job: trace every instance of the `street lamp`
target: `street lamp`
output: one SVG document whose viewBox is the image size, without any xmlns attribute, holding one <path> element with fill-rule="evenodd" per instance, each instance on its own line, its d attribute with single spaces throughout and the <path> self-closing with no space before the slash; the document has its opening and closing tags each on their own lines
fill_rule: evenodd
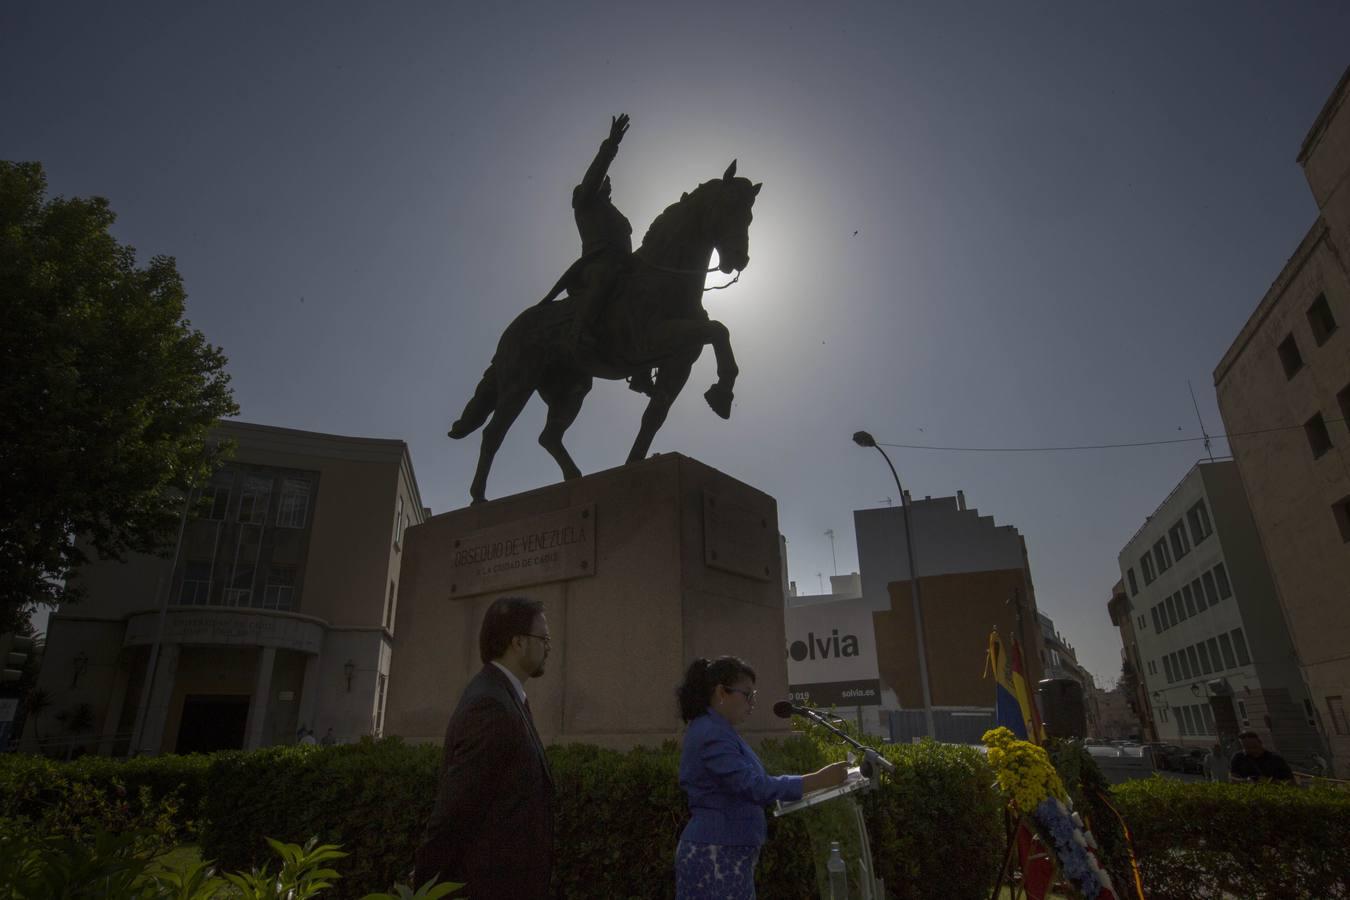
<svg viewBox="0 0 1350 900">
<path fill-rule="evenodd" d="M 895 468 L 888 456 L 867 431 L 857 431 L 851 439 L 860 447 L 876 449 L 883 456 L 891 472 L 901 499 L 911 590 L 911 599 L 915 624 L 917 650 L 926 729 L 929 737 L 936 740 L 926 649 L 920 582 L 915 562 L 913 546 L 909 499 L 902 486 Z"/>
</svg>

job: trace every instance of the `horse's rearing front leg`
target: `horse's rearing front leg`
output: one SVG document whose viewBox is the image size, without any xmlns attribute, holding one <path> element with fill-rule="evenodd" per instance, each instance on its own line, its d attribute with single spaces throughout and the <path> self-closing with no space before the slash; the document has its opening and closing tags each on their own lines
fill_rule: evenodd
<svg viewBox="0 0 1350 900">
<path fill-rule="evenodd" d="M 729 330 L 719 321 L 711 320 L 705 324 L 705 342 L 712 345 L 716 360 L 718 380 L 704 395 L 705 400 L 715 413 L 724 419 L 729 419 L 733 397 L 733 388 L 739 370 L 736 364 L 729 337 Z"/>
</svg>

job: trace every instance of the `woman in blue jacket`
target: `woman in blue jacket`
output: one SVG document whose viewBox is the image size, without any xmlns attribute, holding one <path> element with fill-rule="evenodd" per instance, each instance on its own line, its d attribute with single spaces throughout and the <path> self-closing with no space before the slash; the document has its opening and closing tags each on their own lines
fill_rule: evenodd
<svg viewBox="0 0 1350 900">
<path fill-rule="evenodd" d="M 755 706 L 755 672 L 745 661 L 726 655 L 711 661 L 702 657 L 691 664 L 677 693 L 682 718 L 688 725 L 684 739 L 680 767 L 680 784 L 687 795 L 692 817 L 681 836 L 676 853 L 677 900 L 751 900 L 755 897 L 754 871 L 766 834 L 764 807 L 776 800 L 794 801 L 809 792 L 842 783 L 847 775 L 847 763 L 836 763 L 806 775 L 769 776 L 754 752 L 735 729 L 748 718 Z"/>
</svg>

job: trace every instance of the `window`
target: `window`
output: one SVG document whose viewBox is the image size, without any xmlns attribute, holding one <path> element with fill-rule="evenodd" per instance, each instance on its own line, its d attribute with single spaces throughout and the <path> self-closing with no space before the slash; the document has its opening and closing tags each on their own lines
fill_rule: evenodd
<svg viewBox="0 0 1350 900">
<path fill-rule="evenodd" d="M 1175 603 L 1175 595 L 1170 595 L 1166 598 L 1165 605 L 1169 626 L 1174 626 L 1182 619 L 1178 615 Z"/>
<path fill-rule="evenodd" d="M 1237 704 L 1238 714 L 1242 725 L 1245 726 L 1249 725 L 1249 718 L 1245 703 L 1242 699 L 1238 699 Z"/>
<path fill-rule="evenodd" d="M 304 528 L 306 524 L 311 491 L 309 479 L 305 478 L 288 477 L 283 480 L 277 515 L 277 527 Z"/>
<path fill-rule="evenodd" d="M 1152 550 L 1154 560 L 1157 565 L 1157 569 L 1159 574 L 1166 571 L 1171 566 L 1172 562 L 1165 538 L 1160 538 L 1153 546 Z"/>
<path fill-rule="evenodd" d="M 1350 734 L 1350 720 L 1348 720 L 1342 696 L 1327 696 L 1326 701 L 1329 714 L 1334 732 L 1339 735 Z"/>
<path fill-rule="evenodd" d="M 1341 417 L 1343 421 L 1350 422 L 1350 385 L 1348 385 L 1337 394 L 1337 401 Z"/>
<path fill-rule="evenodd" d="M 1169 530 L 1169 536 L 1173 558 L 1179 560 L 1187 554 L 1190 549 L 1190 545 L 1187 539 L 1185 525 L 1183 522 L 1179 521 Z"/>
<path fill-rule="evenodd" d="M 1294 337 L 1291 332 L 1278 346 L 1277 350 L 1286 378 L 1291 379 L 1303 366 L 1303 361 Z"/>
<path fill-rule="evenodd" d="M 246 607 L 250 606 L 251 594 L 251 590 L 246 588 L 226 588 L 223 592 L 223 605 L 235 607 Z"/>
<path fill-rule="evenodd" d="M 1156 579 L 1152 560 L 1149 554 L 1145 553 L 1140 559 L 1139 563 L 1146 587 Z"/>
<path fill-rule="evenodd" d="M 1160 619 L 1158 606 L 1154 605 L 1150 610 L 1155 631 L 1160 633 L 1165 629 Z"/>
<path fill-rule="evenodd" d="M 189 561 L 185 563 L 183 580 L 178 602 L 183 605 L 207 605 L 210 587 L 211 561 Z"/>
<path fill-rule="evenodd" d="M 249 475 L 244 477 L 244 482 L 241 492 L 238 516 L 239 522 L 259 524 L 265 522 L 271 492 L 272 482 L 269 477 Z"/>
<path fill-rule="evenodd" d="M 1212 668 L 1209 655 L 1206 646 L 1204 642 L 1200 642 L 1196 646 L 1197 651 L 1201 668 L 1204 674 L 1209 675 L 1215 670 Z"/>
<path fill-rule="evenodd" d="M 1178 707 L 1179 713 L 1179 720 L 1180 730 L 1182 735 L 1189 736 L 1194 733 L 1190 707 L 1188 706 Z"/>
<path fill-rule="evenodd" d="M 1185 679 L 1190 680 L 1193 676 L 1185 653 L 1183 649 L 1175 654 L 1181 675 Z"/>
<path fill-rule="evenodd" d="M 1205 502 L 1201 499 L 1188 510 L 1187 517 L 1191 533 L 1191 541 L 1193 545 L 1198 545 L 1212 533 L 1212 527 Z"/>
<path fill-rule="evenodd" d="M 1199 708 L 1202 714 L 1206 734 L 1217 734 L 1216 725 L 1212 709 L 1209 704 L 1202 704 Z"/>
<path fill-rule="evenodd" d="M 1232 592 L 1231 588 L 1224 564 L 1219 562 L 1213 569 L 1214 574 L 1220 599 L 1227 599 L 1232 596 Z"/>
<path fill-rule="evenodd" d="M 1192 678 L 1199 678 L 1202 674 L 1197 653 L 1196 647 L 1193 645 L 1187 647 L 1185 651 L 1187 655 L 1189 666 L 1192 672 Z"/>
<path fill-rule="evenodd" d="M 1318 412 L 1303 424 L 1314 460 L 1319 458 L 1332 448 L 1333 444 L 1323 416 Z"/>
<path fill-rule="evenodd" d="M 1226 669 L 1232 669 L 1237 667 L 1237 663 L 1232 648 L 1231 642 L 1228 634 L 1220 634 L 1217 639 L 1221 649 Z"/>
<path fill-rule="evenodd" d="M 1161 717 L 1161 721 L 1165 723 L 1169 722 L 1168 721 L 1168 712 L 1167 708 L 1162 708 L 1159 710 Z"/>
<path fill-rule="evenodd" d="M 1190 586 L 1198 609 L 1203 610 L 1206 606 L 1206 600 L 1200 580 L 1197 578 L 1191 582 Z"/>
<path fill-rule="evenodd" d="M 1219 646 L 1216 638 L 1208 638 L 1206 643 L 1215 673 L 1223 671 L 1225 667 L 1221 659 Z"/>
<path fill-rule="evenodd" d="M 1332 314 L 1328 303 L 1325 294 L 1321 294 L 1314 301 L 1305 313 L 1313 334 L 1315 342 L 1320 347 L 1337 329 L 1337 324 Z"/>
<path fill-rule="evenodd" d="M 391 580 L 389 586 L 389 592 L 385 610 L 384 623 L 384 628 L 390 631 L 392 622 L 396 596 L 396 585 L 395 581 Z"/>
<path fill-rule="evenodd" d="M 1131 595 L 1132 597 L 1137 595 L 1138 591 L 1135 575 L 1132 567 L 1128 568 L 1126 573 Z"/>
<path fill-rule="evenodd" d="M 1332 511 L 1338 525 L 1343 542 L 1350 543 L 1350 495 L 1347 496 L 1333 504 Z"/>
<path fill-rule="evenodd" d="M 1206 571 L 1202 576 L 1204 586 L 1205 594 L 1209 601 L 1210 607 L 1218 604 L 1219 598 L 1212 572 Z"/>
<path fill-rule="evenodd" d="M 1317 725 L 1315 713 L 1313 705 L 1310 699 L 1304 698 L 1303 702 L 1307 724 L 1314 727 Z"/>
<path fill-rule="evenodd" d="M 384 673 L 379 673 L 378 677 L 377 704 L 375 718 L 375 726 L 374 731 L 376 737 L 382 737 L 385 709 L 385 704 L 387 677 Z"/>
<path fill-rule="evenodd" d="M 1250 659 L 1242 629 L 1238 628 L 1231 632 L 1238 663 L 1241 665 L 1249 665 Z"/>
<path fill-rule="evenodd" d="M 396 550 L 401 548 L 402 540 L 402 530 L 404 501 L 401 495 L 397 497 L 396 510 L 394 521 L 394 528 L 393 545 Z"/>
<path fill-rule="evenodd" d="M 1193 616 L 1197 614 L 1196 606 L 1190 585 L 1185 585 L 1182 589 L 1185 607 L 1189 616 Z M 1203 598 L 1201 608 L 1203 609 Z"/>
<path fill-rule="evenodd" d="M 294 608 L 294 590 L 296 567 L 274 565 L 269 567 L 269 572 L 264 590 L 262 608 L 278 610 L 290 610 Z"/>
<path fill-rule="evenodd" d="M 211 484 L 202 490 L 203 504 L 201 508 L 205 513 L 207 519 L 214 520 L 222 520 L 226 519 L 231 490 L 228 485 Z"/>
<path fill-rule="evenodd" d="M 1173 670 L 1170 658 L 1169 656 L 1163 656 L 1163 662 L 1165 673 L 1168 683 L 1174 683 L 1176 680 Z"/>
</svg>

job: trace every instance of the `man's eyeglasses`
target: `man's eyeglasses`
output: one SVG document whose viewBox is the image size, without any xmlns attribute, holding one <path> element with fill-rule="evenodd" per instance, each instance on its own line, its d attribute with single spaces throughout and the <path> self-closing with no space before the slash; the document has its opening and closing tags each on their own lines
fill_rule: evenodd
<svg viewBox="0 0 1350 900">
<path fill-rule="evenodd" d="M 530 633 L 526 633 L 521 636 L 538 639 L 542 641 L 546 650 L 551 648 L 551 638 L 546 635 L 538 635 Z"/>
<path fill-rule="evenodd" d="M 729 692 L 739 693 L 743 695 L 752 706 L 755 703 L 757 695 L 757 690 L 749 690 L 731 687 L 725 687 L 723 688 Z"/>
</svg>

